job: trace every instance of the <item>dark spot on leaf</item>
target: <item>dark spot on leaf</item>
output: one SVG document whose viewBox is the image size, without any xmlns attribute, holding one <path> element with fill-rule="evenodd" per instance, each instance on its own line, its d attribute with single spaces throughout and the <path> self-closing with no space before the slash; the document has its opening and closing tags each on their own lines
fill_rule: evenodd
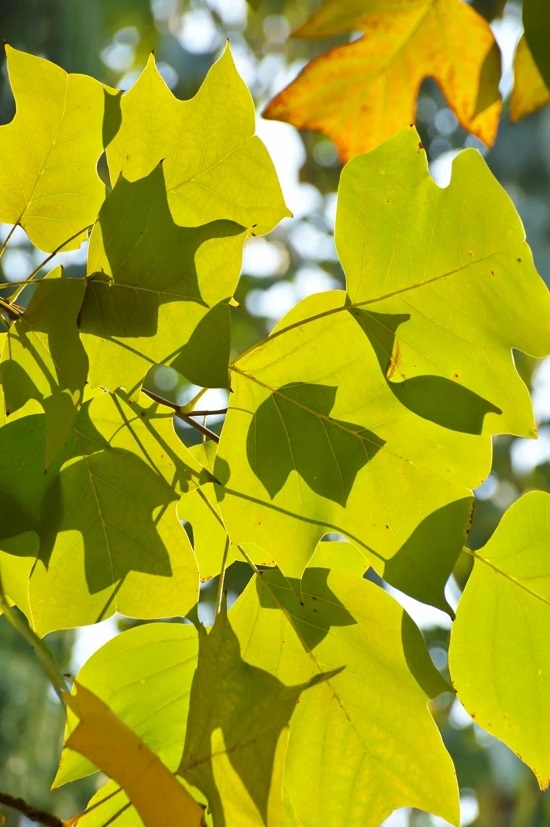
<svg viewBox="0 0 550 827">
<path fill-rule="evenodd" d="M 300 605 L 303 607 L 304 606 L 304 602 L 302 601 L 300 601 Z"/>
<path fill-rule="evenodd" d="M 418 146 L 419 150 L 423 150 L 424 148 L 423 143 L 420 141 L 418 144 Z"/>
<path fill-rule="evenodd" d="M 518 258 L 517 261 L 519 263 L 521 263 L 522 259 L 520 258 Z"/>
</svg>

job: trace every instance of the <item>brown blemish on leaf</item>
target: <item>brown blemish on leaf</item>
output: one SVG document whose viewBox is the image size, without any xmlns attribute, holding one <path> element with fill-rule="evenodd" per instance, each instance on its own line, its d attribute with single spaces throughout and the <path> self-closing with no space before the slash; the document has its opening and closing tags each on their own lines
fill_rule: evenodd
<svg viewBox="0 0 550 827">
<path fill-rule="evenodd" d="M 452 379 L 455 381 L 460 381 L 460 373 L 458 370 L 454 370 L 452 374 Z"/>
</svg>

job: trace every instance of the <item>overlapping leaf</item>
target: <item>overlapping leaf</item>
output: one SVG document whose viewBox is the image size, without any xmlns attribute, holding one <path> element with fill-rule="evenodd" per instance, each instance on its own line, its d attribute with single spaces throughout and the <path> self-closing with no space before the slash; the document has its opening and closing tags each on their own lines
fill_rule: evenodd
<svg viewBox="0 0 550 827">
<path fill-rule="evenodd" d="M 114 389 L 121 386 L 131 390 L 139 387 L 148 369 L 155 363 L 166 363 L 184 374 L 189 380 L 203 386 L 228 386 L 229 336 L 229 301 L 239 278 L 245 230 L 231 221 L 218 221 L 194 229 L 175 226 L 168 208 L 162 164 L 146 177 L 134 183 L 120 179 L 104 205 L 91 237 L 88 268 L 88 286 L 80 319 L 82 338 L 90 360 L 90 380 L 93 385 Z"/>
<path fill-rule="evenodd" d="M 447 427 L 474 433 L 513 433 L 525 436 L 537 435 L 528 391 L 515 369 L 511 353 L 512 347 L 538 357 L 550 353 L 550 296 L 534 265 L 520 220 L 510 200 L 475 150 L 467 150 L 454 159 L 451 185 L 441 190 L 429 176 L 425 156 L 414 128 L 400 133 L 376 151 L 351 162 L 342 173 L 336 223 L 336 244 L 345 273 L 352 311 L 375 347 L 393 393 L 410 409 Z"/>
<path fill-rule="evenodd" d="M 89 659 L 77 676 L 78 683 L 90 689 L 104 701 L 110 708 L 160 759 L 172 773 L 178 767 L 184 741 L 191 685 L 197 659 L 198 643 L 194 626 L 179 624 L 154 623 L 131 629 L 108 642 Z M 136 812 L 127 810 L 128 798 L 122 790 L 113 795 L 117 788 L 113 781 L 101 788 L 100 795 L 105 801 L 82 820 L 82 825 L 103 824 L 118 811 L 122 811 L 126 820 L 130 817 L 136 824 Z M 96 767 L 76 752 L 65 747 L 54 786 L 60 786 L 95 771 Z M 69 736 L 76 723 L 76 716 L 69 709 L 65 737 Z"/>
<path fill-rule="evenodd" d="M 77 321 L 86 288 L 85 280 L 63 278 L 61 268 L 55 268 L 37 287 L 22 317 L 13 323 L 5 338 L 0 356 L 0 381 L 3 386 L 5 411 L 9 414 L 21 408 L 31 399 L 40 400 L 46 412 L 48 424 L 45 460 L 46 467 L 63 446 L 82 397 L 88 370 L 88 362 L 78 334 Z"/>
<path fill-rule="evenodd" d="M 525 36 L 528 46 L 542 78 L 548 87 L 550 87 L 550 59 L 548 51 L 548 42 L 550 35 L 550 21 L 547 4 L 542 0 L 524 0 L 522 8 L 522 14 Z"/>
<path fill-rule="evenodd" d="M 309 20 L 294 33 L 302 37 L 326 37 L 359 30 L 364 33 L 362 37 L 312 60 L 295 80 L 272 100 L 263 115 L 287 121 L 298 127 L 321 130 L 335 142 L 344 161 L 377 146 L 396 132 L 414 121 L 417 97 L 422 79 L 434 77 L 461 124 L 489 145 L 493 143 L 497 131 L 501 107 L 498 86 L 500 78 L 500 55 L 488 23 L 462 0 L 358 0 L 346 4 L 338 0 L 325 0 Z"/>
<path fill-rule="evenodd" d="M 119 93 L 84 75 L 68 74 L 53 63 L 6 46 L 8 73 L 16 104 L 16 115 L 11 123 L 0 128 L 0 222 L 22 225 L 36 246 L 45 251 L 52 251 L 62 246 L 66 249 L 77 247 L 83 238 L 82 231 L 94 222 L 104 197 L 104 187 L 97 173 L 97 163 L 112 129 L 111 111 L 118 106 Z M 104 130 L 104 121 L 110 127 Z"/>
<path fill-rule="evenodd" d="M 546 105 L 550 102 L 550 92 L 543 79 L 530 51 L 526 38 L 522 36 L 518 44 L 514 60 L 514 85 L 512 91 L 510 107 L 510 120 L 516 121 Z"/>
<path fill-rule="evenodd" d="M 233 370 L 231 406 L 224 426 L 214 473 L 225 488 L 219 490 L 221 514 L 233 543 L 255 542 L 291 576 L 300 576 L 319 539 L 327 532 L 338 532 L 357 545 L 373 566 L 400 587 L 425 600 L 445 607 L 442 589 L 463 542 L 471 502 L 469 488 L 478 483 L 488 471 L 490 459 L 489 441 L 448 429 L 415 415 L 392 394 L 368 339 L 348 310 L 343 291 L 312 296 L 298 304 L 281 322 L 266 341 L 238 361 Z"/>
<path fill-rule="evenodd" d="M 292 718 L 285 776 L 286 824 L 310 827 L 355 824 L 377 827 L 392 810 L 401 806 L 416 806 L 458 823 L 457 787 L 453 766 L 425 704 L 446 686 L 433 668 L 420 634 L 410 619 L 388 594 L 360 577 L 317 568 L 307 570 L 301 583 L 285 580 L 278 572 L 269 572 L 251 582 L 230 613 L 231 622 L 240 643 L 243 658 L 287 684 L 302 680 L 345 663 L 344 671 L 303 694 Z"/>
<path fill-rule="evenodd" d="M 220 219 L 232 220 L 259 233 L 269 232 L 283 217 L 290 215 L 285 205 L 273 164 L 262 141 L 255 134 L 255 111 L 251 95 L 236 71 L 228 45 L 223 55 L 213 66 L 196 96 L 190 101 L 179 101 L 172 94 L 157 71 L 153 56 L 135 86 L 121 99 L 122 125 L 107 151 L 111 182 L 115 183 L 121 173 L 129 182 L 145 177 L 164 159 L 169 208 L 175 222 L 183 226 L 197 226 Z"/>
<path fill-rule="evenodd" d="M 550 530 L 550 494 L 531 491 L 511 506 L 487 544 L 474 554 L 474 568 L 460 601 L 452 631 L 449 657 L 452 680 L 460 700 L 478 724 L 503 741 L 535 772 L 542 790 L 550 785 L 550 728 L 548 720 L 548 685 L 550 681 L 550 651 L 548 643 L 548 631 L 550 624 L 550 565 L 548 553 Z"/>
<path fill-rule="evenodd" d="M 149 618 L 186 613 L 196 601 L 198 580 L 195 561 L 186 535 L 178 522 L 175 507 L 181 493 L 201 481 L 202 469 L 174 434 L 171 416 L 156 415 L 154 406 L 146 410 L 121 398 L 102 393 L 81 409 L 73 424 L 72 433 L 61 456 L 43 473 L 44 415 L 26 416 L 4 426 L 0 432 L 3 461 L 0 471 L 1 495 L 5 510 L 0 530 L 3 539 L 34 531 L 39 539 L 39 551 L 27 585 L 30 622 L 41 635 L 53 629 L 91 623 L 109 616 L 116 610 L 132 616 Z M 20 558 L 3 553 L 1 566 L 13 580 L 22 569 Z M 30 547 L 27 555 L 34 555 L 35 549 Z"/>
<path fill-rule="evenodd" d="M 66 742 L 67 747 L 80 753 L 91 760 L 122 787 L 138 813 L 144 827 L 161 827 L 182 821 L 187 827 L 204 827 L 203 809 L 161 761 L 131 729 L 124 724 L 100 698 L 88 689 L 76 683 L 76 694 L 66 696 L 67 704 L 80 720 Z"/>
<path fill-rule="evenodd" d="M 184 749 L 178 772 L 207 796 L 215 825 L 245 824 L 272 827 L 283 827 L 282 781 L 288 735 L 288 724 L 301 693 L 334 675 L 321 672 L 314 673 L 300 684 L 285 685 L 275 676 L 244 661 L 241 656 L 239 642 L 227 618 L 226 609 L 222 608 L 211 631 L 199 638 L 199 657 L 191 694 L 188 724 Z M 210 692 L 215 685 L 216 693 Z"/>
</svg>

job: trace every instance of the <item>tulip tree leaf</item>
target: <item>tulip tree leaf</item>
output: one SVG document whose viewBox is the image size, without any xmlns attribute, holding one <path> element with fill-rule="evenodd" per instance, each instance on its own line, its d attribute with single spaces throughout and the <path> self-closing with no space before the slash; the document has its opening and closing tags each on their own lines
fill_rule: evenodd
<svg viewBox="0 0 550 827">
<path fill-rule="evenodd" d="M 113 713 L 109 706 L 90 690 L 76 683 L 75 694 L 65 696 L 66 703 L 79 719 L 77 724 L 66 742 L 67 747 L 77 751 L 92 761 L 123 788 L 146 827 L 164 827 L 168 824 L 181 822 L 191 827 L 204 827 L 203 809 L 161 761 L 134 732 Z"/>
<path fill-rule="evenodd" d="M 81 232 L 94 222 L 104 197 L 105 189 L 97 173 L 97 164 L 104 147 L 104 117 L 117 103 L 119 93 L 84 75 L 68 74 L 53 63 L 6 46 L 8 73 L 16 104 L 16 114 L 12 122 L 0 128 L 0 154 L 2 158 L 0 173 L 0 222 L 21 225 L 38 248 L 50 252 L 61 247 L 68 249 L 78 247 L 84 237 Z"/>
<path fill-rule="evenodd" d="M 320 130 L 335 142 L 344 161 L 374 148 L 401 129 L 414 122 L 420 84 L 427 76 L 435 79 L 462 126 L 491 146 L 496 136 L 501 108 L 498 86 L 500 79 L 500 54 L 488 23 L 462 0 L 357 0 L 343 4 L 340 0 L 326 0 L 294 34 L 299 37 L 317 38 L 362 31 L 364 36 L 313 59 L 296 79 L 269 103 L 263 116 L 287 121 L 300 128 Z M 461 49 L 453 48 L 458 41 Z"/>
<path fill-rule="evenodd" d="M 538 67 L 533 58 L 524 34 L 518 44 L 514 60 L 514 85 L 512 91 L 510 106 L 510 121 L 517 121 L 544 106 L 550 102 L 550 91 L 542 77 Z"/>
<path fill-rule="evenodd" d="M 78 673 L 77 681 L 100 697 L 111 709 L 163 762 L 173 772 L 178 766 L 184 741 L 192 679 L 197 660 L 198 646 L 196 630 L 190 625 L 165 623 L 152 623 L 128 630 L 109 641 L 90 658 Z M 64 749 L 54 786 L 59 786 L 90 774 L 96 770 L 95 766 L 81 755 L 68 749 Z M 77 717 L 69 709 L 65 732 L 65 741 L 76 726 Z"/>
<path fill-rule="evenodd" d="M 303 694 L 292 718 L 285 773 L 286 825 L 335 827 L 347 823 L 376 827 L 395 808 L 414 805 L 458 824 L 458 790 L 454 769 L 426 705 L 429 699 L 447 687 L 433 666 L 418 630 L 396 601 L 380 588 L 359 577 L 325 569 L 307 569 L 302 582 L 285 580 L 279 572 L 265 572 L 252 580 L 229 614 L 244 660 L 270 673 L 283 683 L 307 680 L 320 672 L 345 664 L 343 671 Z"/>
<path fill-rule="evenodd" d="M 299 577 L 322 536 L 329 531 L 344 535 L 366 556 L 370 564 L 398 587 L 420 599 L 446 609 L 443 588 L 463 544 L 470 511 L 470 490 L 485 478 L 490 464 L 490 440 L 444 428 L 411 412 L 392 394 L 370 343 L 348 308 L 346 295 L 339 290 L 303 299 L 279 324 L 267 339 L 233 365 L 231 402 L 214 467 L 221 513 L 232 543 L 256 543 L 289 575 Z"/>
<path fill-rule="evenodd" d="M 64 444 L 82 397 L 88 370 L 88 362 L 78 334 L 77 321 L 86 288 L 84 279 L 63 279 L 61 268 L 55 268 L 36 288 L 21 318 L 13 323 L 6 335 L 0 363 L 0 380 L 3 386 L 5 410 L 8 414 L 21 408 L 32 398 L 42 402 L 47 415 L 47 438 L 45 462 L 46 467 Z"/>
<path fill-rule="evenodd" d="M 229 300 L 233 294 L 239 277 L 245 230 L 234 222 L 218 221 L 194 229 L 175 226 L 168 208 L 162 166 L 158 165 L 147 177 L 133 183 L 120 179 L 102 208 L 91 238 L 88 265 L 88 285 L 80 320 L 83 341 L 90 360 L 90 382 L 94 386 L 132 390 L 139 386 L 152 364 L 163 363 L 171 366 L 196 384 L 215 387 L 228 387 L 229 335 Z"/>
<path fill-rule="evenodd" d="M 44 474 L 42 453 L 45 434 L 45 416 L 37 415 L 23 417 L 5 426 L 0 433 L 3 461 L 0 471 L 0 495 L 7 508 L 0 530 L 6 539 L 33 530 L 40 536 L 39 552 L 28 583 L 29 621 L 41 636 L 50 630 L 88 624 L 110 616 L 116 611 L 143 618 L 186 614 L 196 600 L 198 580 L 195 561 L 187 537 L 176 517 L 176 504 L 182 492 L 199 483 L 204 472 L 175 436 L 171 417 L 130 404 L 122 398 L 103 393 L 81 408 L 72 426 L 72 433 L 63 452 Z M 2 568 L 9 567 L 9 557 L 3 556 Z"/>
<path fill-rule="evenodd" d="M 456 619 L 452 628 L 449 661 L 451 676 L 460 701 L 479 725 L 503 741 L 533 770 L 542 790 L 550 785 L 550 728 L 548 720 L 548 684 L 550 680 L 550 652 L 548 646 L 548 630 L 550 622 L 550 565 L 548 555 L 550 515 L 550 494 L 532 491 L 510 506 L 487 545 L 472 554 L 474 558 L 474 567 L 458 606 Z"/>
<path fill-rule="evenodd" d="M 509 198 L 477 152 L 469 149 L 455 158 L 451 185 L 441 190 L 430 177 L 415 129 L 405 130 L 372 153 L 352 161 L 343 172 L 340 186 L 336 227 L 336 245 L 346 276 L 346 285 L 354 313 L 376 350 L 392 391 L 409 408 L 448 427 L 475 433 L 511 433 L 533 437 L 536 431 L 528 390 L 516 371 L 511 353 L 512 348 L 540 357 L 550 351 L 550 298 L 547 288 L 536 271 L 520 220 Z"/>
<path fill-rule="evenodd" d="M 159 74 L 153 56 L 137 82 L 121 100 L 122 126 L 106 151 L 111 179 L 115 183 L 121 173 L 127 180 L 134 181 L 150 174 L 160 161 L 164 161 L 169 208 L 176 224 L 193 227 L 221 219 L 231 220 L 258 233 L 269 232 L 282 218 L 291 215 L 285 205 L 273 164 L 263 143 L 255 134 L 255 110 L 251 95 L 236 70 L 228 45 L 222 56 L 212 67 L 196 96 L 188 101 L 179 101 L 172 94 Z"/>
<path fill-rule="evenodd" d="M 547 87 L 550 87 L 550 59 L 548 53 L 548 40 L 550 36 L 550 20 L 548 16 L 548 9 L 544 0 L 523 0 L 522 13 L 525 36 L 528 46 L 539 72 Z"/>
<path fill-rule="evenodd" d="M 242 659 L 239 644 L 223 606 L 209 634 L 203 631 L 199 639 L 198 663 L 191 691 L 189 718 L 184 749 L 178 773 L 207 795 L 215 824 L 226 825 L 241 823 L 283 827 L 282 782 L 289 721 L 301 692 L 333 676 L 334 672 L 313 674 L 301 684 L 285 685 L 272 674 L 249 664 Z M 213 697 L 209 689 L 216 685 L 216 693 Z M 229 771 L 233 783 L 227 784 Z"/>
</svg>

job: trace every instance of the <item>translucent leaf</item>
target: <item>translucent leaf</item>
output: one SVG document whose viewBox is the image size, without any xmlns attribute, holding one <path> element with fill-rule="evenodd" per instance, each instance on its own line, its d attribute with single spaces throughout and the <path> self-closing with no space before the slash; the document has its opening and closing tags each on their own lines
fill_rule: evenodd
<svg viewBox="0 0 550 827">
<path fill-rule="evenodd" d="M 65 442 L 82 396 L 88 370 L 88 360 L 79 338 L 77 320 L 87 286 L 83 279 L 62 278 L 62 268 L 55 268 L 36 288 L 21 318 L 11 325 L 2 348 L 0 364 L 0 380 L 3 386 L 5 410 L 8 414 L 21 408 L 32 398 L 41 402 L 47 414 L 47 429 L 45 465 L 48 466 Z"/>
<path fill-rule="evenodd" d="M 62 246 L 66 249 L 77 247 L 83 239 L 82 231 L 94 222 L 103 199 L 105 189 L 97 173 L 96 167 L 109 131 L 104 134 L 104 119 L 118 104 L 118 93 L 87 76 L 67 73 L 53 63 L 6 46 L 8 73 L 16 104 L 16 116 L 10 124 L 0 127 L 0 152 L 2 159 L 0 174 L 0 222 L 22 225 L 37 248 L 46 251 L 52 251 Z"/>
<path fill-rule="evenodd" d="M 284 203 L 274 167 L 263 143 L 255 134 L 255 110 L 251 95 L 236 70 L 228 45 L 223 55 L 212 67 L 198 93 L 191 101 L 179 101 L 174 97 L 157 71 L 153 57 L 134 86 L 122 99 L 122 126 L 107 151 L 111 182 L 115 182 L 121 174 L 131 182 L 146 176 L 164 159 L 169 208 L 176 224 L 190 227 L 221 219 L 229 219 L 260 233 L 269 232 L 283 217 L 291 215 Z"/>
<path fill-rule="evenodd" d="M 528 390 L 516 371 L 511 353 L 513 347 L 536 357 L 550 353 L 550 298 L 547 287 L 536 272 L 522 224 L 509 198 L 476 150 L 467 150 L 454 159 L 452 180 L 448 188 L 440 190 L 428 173 L 426 157 L 414 128 L 400 133 L 377 150 L 350 163 L 342 172 L 336 223 L 336 245 L 345 273 L 352 311 L 374 347 L 392 392 L 406 407 L 446 427 L 471 433 L 511 433 L 527 436 L 537 436 Z"/>
<path fill-rule="evenodd" d="M 245 230 L 233 222 L 219 221 L 195 229 L 175 226 L 168 208 L 162 165 L 158 165 L 146 178 L 133 183 L 120 179 L 102 208 L 91 238 L 88 265 L 88 286 L 80 320 L 82 339 L 90 360 L 90 380 L 93 386 L 133 389 L 139 387 L 151 364 L 162 363 L 172 366 L 190 381 L 202 386 L 227 387 L 230 340 L 228 303 L 239 279 Z"/>
<path fill-rule="evenodd" d="M 28 583 L 29 621 L 40 634 L 56 629 L 93 623 L 117 612 L 144 618 L 186 614 L 196 601 L 198 581 L 195 560 L 186 535 L 177 519 L 176 504 L 182 492 L 208 477 L 174 434 L 171 416 L 156 414 L 156 405 L 146 409 L 104 392 L 82 407 L 73 424 L 71 439 L 47 472 L 43 473 L 44 415 L 26 416 L 3 427 L 0 434 L 3 462 L 0 472 L 0 493 L 7 512 L 0 528 L 0 537 L 14 537 L 23 532 L 36 531 L 40 539 L 40 549 Z M 1 568 L 9 567 L 10 558 L 5 555 Z"/>
<path fill-rule="evenodd" d="M 204 824 L 203 809 L 160 760 L 130 728 L 126 726 L 98 696 L 76 683 L 76 693 L 65 698 L 68 705 L 79 718 L 79 722 L 68 738 L 65 746 L 83 754 L 121 786 L 136 809 L 145 827 L 165 827 L 169 824 L 183 823 L 188 827 L 200 827 Z"/>
<path fill-rule="evenodd" d="M 286 824 L 304 827 L 339 827 L 343 824 L 360 824 L 364 827 L 377 827 L 392 810 L 404 806 L 418 807 L 458 824 L 458 791 L 453 765 L 426 705 L 429 699 L 447 687 L 432 665 L 419 631 L 393 598 L 371 582 L 339 572 L 308 568 L 302 582 L 285 580 L 278 572 L 267 572 L 253 580 L 231 610 L 230 619 L 240 643 L 243 658 L 256 667 L 267 670 L 284 683 L 301 681 L 334 667 L 344 665 L 343 671 L 302 695 L 292 718 L 285 774 Z"/>
<path fill-rule="evenodd" d="M 498 86 L 500 79 L 500 54 L 488 23 L 462 0 L 371 0 L 343 3 L 339 0 L 325 0 L 308 21 L 294 33 L 299 37 L 328 37 L 349 32 L 362 31 L 364 36 L 313 59 L 296 79 L 269 103 L 263 116 L 287 121 L 300 128 L 316 129 L 323 132 L 335 142 L 344 161 L 377 146 L 399 130 L 414 122 L 417 98 L 421 83 L 427 76 L 435 79 L 462 126 L 491 146 L 496 136 L 501 108 Z"/>
<path fill-rule="evenodd" d="M 514 84 L 511 97 L 510 110 L 510 119 L 514 122 L 546 105 L 550 102 L 550 92 L 542 77 L 530 51 L 526 38 L 522 36 L 518 44 L 514 60 Z"/>
<path fill-rule="evenodd" d="M 538 491 L 528 493 L 510 507 L 487 544 L 474 553 L 474 567 L 458 606 L 456 619 L 452 628 L 449 661 L 451 676 L 460 701 L 479 725 L 508 745 L 534 772 L 542 790 L 550 785 L 550 730 L 548 715 L 548 684 L 550 680 L 550 652 L 548 644 L 548 631 L 550 624 L 550 564 L 548 554 L 550 515 L 550 494 Z"/>
<path fill-rule="evenodd" d="M 177 768 L 182 752 L 189 705 L 189 695 L 197 658 L 198 644 L 195 627 L 187 624 L 152 623 L 128 630 L 109 641 L 90 658 L 78 673 L 77 681 L 100 697 L 110 708 L 161 760 L 171 772 Z M 91 762 L 78 753 L 64 748 L 54 786 L 57 787 L 89 774 L 97 769 Z M 75 714 L 68 709 L 65 739 L 69 737 L 77 722 Z"/>
<path fill-rule="evenodd" d="M 342 534 L 364 554 L 368 562 L 394 584 L 422 600 L 446 607 L 442 590 L 465 539 L 471 503 L 470 492 L 489 473 L 490 440 L 446 428 L 414 414 L 393 395 L 369 340 L 349 310 L 346 294 L 336 291 L 303 299 L 278 325 L 269 338 L 240 359 L 233 367 L 231 403 L 221 438 L 213 475 L 224 487 L 217 486 L 221 514 L 233 543 L 256 543 L 289 575 L 299 577 L 324 533 Z"/>
<path fill-rule="evenodd" d="M 215 825 L 245 824 L 272 827 L 283 827 L 282 784 L 289 721 L 302 691 L 330 677 L 334 674 L 316 673 L 299 685 L 284 685 L 272 674 L 249 664 L 242 659 L 238 640 L 222 608 L 209 635 L 204 631 L 200 637 L 198 663 L 191 692 L 189 717 L 184 750 L 178 773 L 206 794 Z"/>
<path fill-rule="evenodd" d="M 550 86 L 550 58 L 548 52 L 548 43 L 550 36 L 550 19 L 548 15 L 548 8 L 545 0 L 523 0 L 522 14 L 525 36 L 530 51 L 541 75 L 547 86 Z"/>
</svg>

